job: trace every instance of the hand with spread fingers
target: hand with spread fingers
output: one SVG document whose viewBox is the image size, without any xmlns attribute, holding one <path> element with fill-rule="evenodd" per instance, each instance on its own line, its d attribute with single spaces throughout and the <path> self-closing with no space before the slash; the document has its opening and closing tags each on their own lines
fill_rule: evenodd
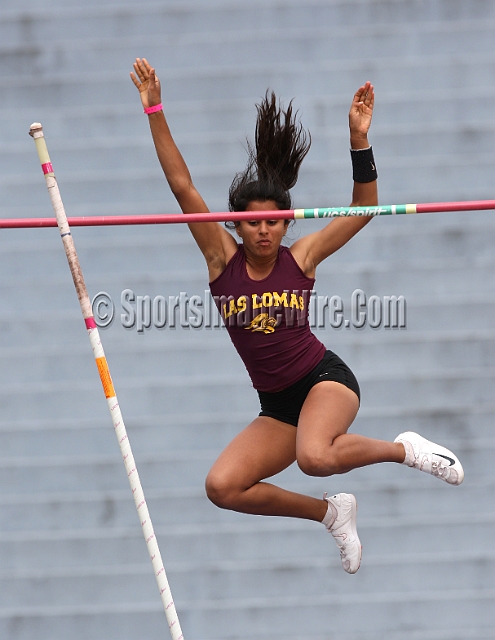
<svg viewBox="0 0 495 640">
<path fill-rule="evenodd" d="M 161 89 L 160 82 L 153 69 L 146 58 L 137 58 L 133 65 L 134 71 L 129 74 L 134 84 L 140 93 L 141 100 L 144 108 L 152 107 L 161 103 Z"/>
<path fill-rule="evenodd" d="M 349 117 L 349 123 L 351 139 L 366 139 L 371 124 L 374 102 L 374 86 L 368 81 L 356 91 L 350 108 Z M 354 146 L 351 148 L 360 148 Z"/>
</svg>

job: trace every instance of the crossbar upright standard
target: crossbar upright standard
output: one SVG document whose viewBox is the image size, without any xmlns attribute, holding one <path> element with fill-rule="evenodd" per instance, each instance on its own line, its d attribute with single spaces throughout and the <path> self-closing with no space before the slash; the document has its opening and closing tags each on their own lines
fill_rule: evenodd
<svg viewBox="0 0 495 640">
<path fill-rule="evenodd" d="M 55 214 L 57 224 L 63 243 L 85 323 L 88 332 L 96 363 L 116 434 L 138 514 L 160 593 L 171 635 L 173 640 L 182 640 L 183 636 L 159 549 L 128 437 L 98 330 L 93 315 L 90 301 L 68 222 L 47 148 L 41 124 L 33 123 L 29 132 L 34 139 Z"/>
</svg>

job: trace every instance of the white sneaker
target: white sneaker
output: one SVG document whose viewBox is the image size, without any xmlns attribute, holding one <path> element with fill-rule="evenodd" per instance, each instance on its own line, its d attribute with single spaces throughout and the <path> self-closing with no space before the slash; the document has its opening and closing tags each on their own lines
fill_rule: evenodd
<svg viewBox="0 0 495 640">
<path fill-rule="evenodd" d="M 452 485 L 460 485 L 464 478 L 464 472 L 460 462 L 453 452 L 441 446 L 427 440 L 416 433 L 412 432 L 403 432 L 393 441 L 402 443 L 406 452 L 406 457 L 403 463 L 407 465 L 435 476 Z"/>
<path fill-rule="evenodd" d="M 355 497 L 351 494 L 341 493 L 328 498 L 326 492 L 324 498 L 329 504 L 335 518 L 331 525 L 326 528 L 333 536 L 340 550 L 340 554 L 343 567 L 345 571 L 351 574 L 356 573 L 359 568 L 361 561 L 362 549 L 360 541 L 357 534 L 356 523 L 357 503 Z"/>
</svg>

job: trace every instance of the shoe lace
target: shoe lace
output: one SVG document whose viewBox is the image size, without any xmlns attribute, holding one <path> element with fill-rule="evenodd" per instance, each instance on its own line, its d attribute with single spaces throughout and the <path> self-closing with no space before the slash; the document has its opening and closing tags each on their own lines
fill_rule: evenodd
<svg viewBox="0 0 495 640">
<path fill-rule="evenodd" d="M 444 477 L 448 477 L 449 473 L 449 468 L 438 461 L 433 461 L 432 464 L 432 469 L 431 473 L 432 475 L 444 478 Z"/>
<path fill-rule="evenodd" d="M 422 471 L 424 467 L 428 460 L 428 456 L 424 454 L 414 452 L 414 456 L 413 467 L 421 471 Z M 438 463 L 433 462 L 432 465 L 432 469 L 434 464 L 440 464 Z"/>
</svg>

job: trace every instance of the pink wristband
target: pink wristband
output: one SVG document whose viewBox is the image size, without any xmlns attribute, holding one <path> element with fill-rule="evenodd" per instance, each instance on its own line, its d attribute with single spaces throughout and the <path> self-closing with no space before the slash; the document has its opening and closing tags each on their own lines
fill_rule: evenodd
<svg viewBox="0 0 495 640">
<path fill-rule="evenodd" d="M 144 113 L 148 115 L 162 110 L 164 108 L 163 107 L 162 103 L 153 106 L 145 108 L 144 109 Z"/>
</svg>

